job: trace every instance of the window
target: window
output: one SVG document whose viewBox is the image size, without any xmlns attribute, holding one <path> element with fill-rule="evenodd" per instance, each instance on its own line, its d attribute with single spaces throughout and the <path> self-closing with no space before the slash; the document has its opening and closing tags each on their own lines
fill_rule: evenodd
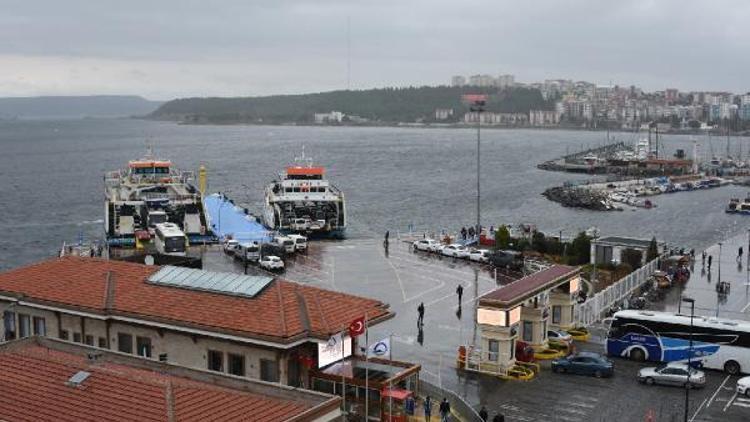
<svg viewBox="0 0 750 422">
<path fill-rule="evenodd" d="M 214 371 L 223 372 L 223 352 L 220 351 L 208 350 L 207 357 L 207 361 L 208 369 Z"/>
<path fill-rule="evenodd" d="M 260 359 L 260 370 L 261 380 L 272 382 L 279 382 L 278 372 L 278 368 L 276 360 Z"/>
<path fill-rule="evenodd" d="M 523 321 L 523 340 L 526 342 L 532 342 L 533 338 L 533 323 L 530 321 Z"/>
<path fill-rule="evenodd" d="M 152 356 L 151 343 L 150 338 L 146 337 L 136 337 L 137 355 L 149 358 Z"/>
<path fill-rule="evenodd" d="M 46 323 L 45 318 L 41 317 L 33 317 L 33 324 L 34 334 L 37 335 L 42 336 L 46 336 Z"/>
<path fill-rule="evenodd" d="M 107 342 L 106 338 L 102 337 L 99 337 L 98 340 L 98 347 L 101 348 L 107 348 Z"/>
<path fill-rule="evenodd" d="M 11 340 L 15 339 L 16 335 L 16 331 L 15 312 L 5 311 L 3 315 L 4 327 L 4 340 Z"/>
<path fill-rule="evenodd" d="M 23 314 L 19 314 L 19 337 L 24 338 L 30 336 L 30 316 Z"/>
<path fill-rule="evenodd" d="M 241 376 L 245 376 L 245 357 L 242 355 L 231 354 L 231 352 L 228 356 L 228 372 L 231 374 Z"/>
<path fill-rule="evenodd" d="M 60 330 L 59 337 L 60 339 L 65 340 L 67 341 L 69 338 L 69 332 L 66 330 Z"/>
<path fill-rule="evenodd" d="M 124 333 L 117 333 L 118 351 L 125 353 L 133 353 L 133 340 L 132 335 Z"/>
<path fill-rule="evenodd" d="M 82 341 L 82 337 L 81 333 L 75 332 L 73 334 L 73 341 L 77 343 L 81 343 Z"/>
<path fill-rule="evenodd" d="M 498 361 L 499 359 L 499 342 L 496 340 L 489 340 L 488 345 L 488 360 L 493 361 Z"/>
<path fill-rule="evenodd" d="M 552 308 L 552 323 L 555 324 L 559 324 L 561 321 L 561 306 L 559 305 L 554 305 Z"/>
<path fill-rule="evenodd" d="M 87 345 L 93 346 L 94 344 L 94 336 L 92 335 L 86 335 L 85 338 L 84 343 Z"/>
</svg>

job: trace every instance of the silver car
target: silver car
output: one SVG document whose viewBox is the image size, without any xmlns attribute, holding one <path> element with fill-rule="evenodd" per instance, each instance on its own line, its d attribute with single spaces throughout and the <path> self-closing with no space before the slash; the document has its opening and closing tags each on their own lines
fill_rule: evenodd
<svg viewBox="0 0 750 422">
<path fill-rule="evenodd" d="M 670 385 L 684 387 L 688 381 L 691 388 L 699 388 L 704 386 L 706 382 L 706 378 L 704 372 L 693 368 L 689 368 L 687 364 L 676 362 L 672 362 L 656 367 L 652 367 L 642 368 L 638 373 L 638 380 L 649 385 L 657 384 Z M 688 370 L 690 374 L 688 379 Z"/>
</svg>

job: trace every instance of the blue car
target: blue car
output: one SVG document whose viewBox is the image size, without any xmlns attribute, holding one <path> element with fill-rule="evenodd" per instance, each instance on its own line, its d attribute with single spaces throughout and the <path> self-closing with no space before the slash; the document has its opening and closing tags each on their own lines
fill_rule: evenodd
<svg viewBox="0 0 750 422">
<path fill-rule="evenodd" d="M 578 352 L 580 353 L 570 355 L 566 357 L 553 360 L 551 365 L 553 372 L 568 373 L 586 375 L 592 375 L 598 378 L 613 376 L 614 363 L 598 353 L 586 352 Z"/>
</svg>

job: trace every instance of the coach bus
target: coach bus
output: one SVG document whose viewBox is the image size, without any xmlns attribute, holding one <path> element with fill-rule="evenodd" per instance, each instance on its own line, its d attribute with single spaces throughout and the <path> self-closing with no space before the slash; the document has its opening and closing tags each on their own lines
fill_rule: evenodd
<svg viewBox="0 0 750 422">
<path fill-rule="evenodd" d="M 690 316 L 663 312 L 625 310 L 614 313 L 607 336 L 606 349 L 608 355 L 629 358 L 636 361 L 679 362 L 687 362 L 689 357 L 691 330 Z M 693 341 L 691 361 L 697 366 L 712 369 L 722 370 L 729 374 L 750 373 L 750 322 L 744 321 L 695 316 L 693 320 L 692 337 Z"/>
<path fill-rule="evenodd" d="M 157 251 L 162 254 L 182 256 L 186 256 L 187 237 L 179 228 L 175 223 L 161 223 L 157 225 L 156 223 L 154 244 Z"/>
</svg>

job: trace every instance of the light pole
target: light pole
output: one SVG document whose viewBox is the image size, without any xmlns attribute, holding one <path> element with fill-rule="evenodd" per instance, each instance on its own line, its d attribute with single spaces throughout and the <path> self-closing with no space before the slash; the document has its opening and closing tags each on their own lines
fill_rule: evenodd
<svg viewBox="0 0 750 422">
<path fill-rule="evenodd" d="M 481 225 L 480 218 L 480 167 L 481 123 L 481 114 L 484 110 L 486 102 L 486 96 L 482 95 L 478 95 L 473 97 L 473 103 L 470 109 L 471 112 L 475 112 L 477 115 L 477 154 L 476 158 L 477 164 L 477 197 L 476 212 L 477 218 L 475 226 L 477 238 L 479 238 Z"/>
<path fill-rule="evenodd" d="M 691 307 L 690 326 L 689 348 L 688 361 L 688 372 L 687 381 L 685 387 L 685 398 L 684 421 L 688 422 L 689 401 L 690 381 L 690 377 L 692 366 L 691 366 L 693 350 L 693 330 L 694 308 L 694 299 L 690 298 L 685 298 L 683 297 L 681 301 L 688 303 L 690 303 Z"/>
<path fill-rule="evenodd" d="M 718 264 L 718 278 L 717 287 L 718 285 L 720 289 L 722 285 L 721 272 L 721 263 L 722 245 L 722 241 L 717 244 L 719 245 Z M 717 297 L 716 312 L 716 316 L 718 319 L 719 313 L 719 303 L 718 294 Z"/>
</svg>

